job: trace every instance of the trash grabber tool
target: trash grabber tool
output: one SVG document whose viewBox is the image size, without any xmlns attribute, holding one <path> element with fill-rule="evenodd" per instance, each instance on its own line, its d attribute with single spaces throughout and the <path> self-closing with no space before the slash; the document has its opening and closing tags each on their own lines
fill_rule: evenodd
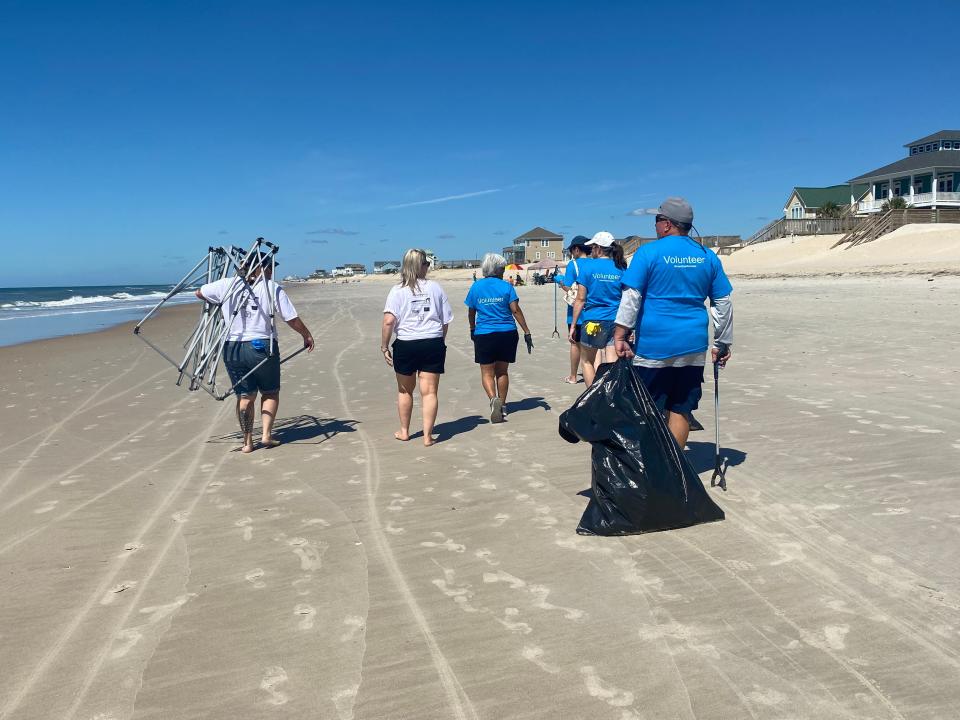
<svg viewBox="0 0 960 720">
<path fill-rule="evenodd" d="M 725 474 L 725 468 L 728 460 L 727 456 L 721 459 L 720 450 L 719 417 L 719 371 L 720 365 L 718 361 L 714 361 L 713 366 L 715 413 L 715 465 L 713 474 L 711 478 L 711 488 L 718 485 L 725 492 L 727 488 Z M 718 356 L 722 357 L 726 355 L 728 349 L 724 346 L 718 347 Z"/>
<path fill-rule="evenodd" d="M 557 285 L 555 280 L 554 283 L 554 296 L 553 300 L 554 308 L 554 315 L 555 325 L 552 337 L 560 338 L 560 335 L 558 330 L 557 313 Z"/>
</svg>

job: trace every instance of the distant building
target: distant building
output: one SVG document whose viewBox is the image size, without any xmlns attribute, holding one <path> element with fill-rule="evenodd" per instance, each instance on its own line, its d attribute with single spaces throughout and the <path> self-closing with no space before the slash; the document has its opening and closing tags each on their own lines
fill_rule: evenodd
<svg viewBox="0 0 960 720">
<path fill-rule="evenodd" d="M 513 244 L 504 248 L 502 253 L 508 262 L 521 264 L 534 262 L 544 259 L 550 259 L 558 261 L 563 260 L 563 236 L 552 232 L 541 227 L 536 227 L 514 239 Z"/>
<path fill-rule="evenodd" d="M 381 261 L 375 261 L 373 265 L 373 274 L 389 274 L 398 272 L 401 266 L 401 261 Z"/>
<path fill-rule="evenodd" d="M 352 268 L 345 266 L 338 266 L 333 269 L 332 276 L 335 277 L 351 277 L 355 274 Z"/>
<path fill-rule="evenodd" d="M 884 203 L 895 197 L 903 197 L 908 207 L 931 208 L 960 207 L 960 130 L 943 130 L 904 145 L 907 150 L 907 157 L 858 176 L 848 181 L 851 187 L 862 182 L 870 187 L 863 198 L 851 198 L 849 202 L 857 201 L 856 213 L 861 214 L 875 213 L 882 211 Z"/>
<path fill-rule="evenodd" d="M 322 269 L 318 268 L 312 273 L 308 277 L 311 279 L 324 279 L 330 277 L 330 275 L 326 269 Z"/>
<path fill-rule="evenodd" d="M 791 219 L 812 219 L 818 217 L 818 210 L 826 204 L 831 203 L 841 208 L 845 208 L 855 201 L 863 197 L 870 188 L 866 183 L 858 183 L 854 185 L 846 184 L 824 187 L 795 187 L 783 208 L 784 217 Z M 852 201 L 851 195 L 856 196 Z"/>
<path fill-rule="evenodd" d="M 366 265 L 359 263 L 347 263 L 342 267 L 352 270 L 354 274 L 366 274 Z"/>
</svg>

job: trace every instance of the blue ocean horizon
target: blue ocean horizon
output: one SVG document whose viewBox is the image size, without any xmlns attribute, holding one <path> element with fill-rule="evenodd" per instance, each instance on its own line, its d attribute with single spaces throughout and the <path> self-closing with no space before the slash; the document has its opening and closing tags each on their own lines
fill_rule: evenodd
<svg viewBox="0 0 960 720">
<path fill-rule="evenodd" d="M 43 339 L 93 332 L 127 322 L 140 319 L 172 289 L 171 285 L 128 284 L 120 285 L 29 287 L 14 287 L 0 288 L 0 346 L 8 346 Z M 192 302 L 194 296 L 190 290 L 171 298 L 170 303 Z"/>
</svg>

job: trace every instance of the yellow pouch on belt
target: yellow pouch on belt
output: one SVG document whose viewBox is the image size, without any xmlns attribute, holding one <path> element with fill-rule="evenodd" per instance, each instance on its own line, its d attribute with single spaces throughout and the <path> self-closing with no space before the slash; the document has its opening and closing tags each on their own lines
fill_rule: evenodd
<svg viewBox="0 0 960 720">
<path fill-rule="evenodd" d="M 589 321 L 584 324 L 584 330 L 588 335 L 592 336 L 597 335 L 601 328 L 601 324 L 593 321 Z"/>
</svg>

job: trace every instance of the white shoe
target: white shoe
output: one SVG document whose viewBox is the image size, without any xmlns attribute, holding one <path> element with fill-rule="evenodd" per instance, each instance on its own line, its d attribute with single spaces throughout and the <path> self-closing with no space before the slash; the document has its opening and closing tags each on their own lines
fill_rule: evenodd
<svg viewBox="0 0 960 720">
<path fill-rule="evenodd" d="M 495 397 L 490 399 L 490 406 L 491 410 L 490 419 L 491 423 L 502 423 L 504 419 L 503 403 L 499 397 Z"/>
</svg>

